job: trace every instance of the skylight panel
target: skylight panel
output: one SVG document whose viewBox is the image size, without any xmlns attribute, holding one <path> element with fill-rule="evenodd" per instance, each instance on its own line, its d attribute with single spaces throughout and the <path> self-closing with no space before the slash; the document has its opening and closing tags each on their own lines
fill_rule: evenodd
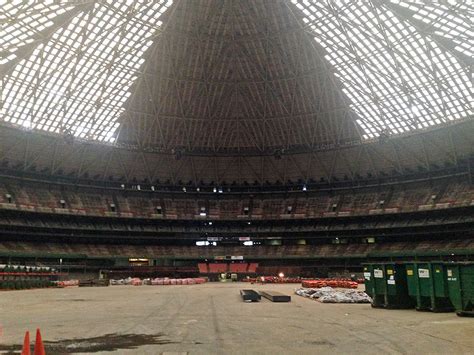
<svg viewBox="0 0 474 355">
<path fill-rule="evenodd" d="M 0 1 L 0 65 L 6 64 L 17 57 L 14 53 L 20 48 L 36 40 L 41 39 L 41 32 L 48 29 L 54 25 L 53 19 L 74 7 L 69 4 L 60 2 L 44 1 L 31 1 L 12 2 L 8 1 L 4 3 Z"/>
<path fill-rule="evenodd" d="M 312 21 L 311 28 L 316 28 L 315 39 L 326 51 L 325 57 L 334 68 L 336 77 L 343 84 L 342 89 L 351 102 L 351 108 L 361 117 L 356 121 L 364 131 L 363 137 L 368 139 L 377 137 L 382 131 L 398 134 L 458 119 L 466 118 L 473 115 L 473 85 L 467 70 L 452 53 L 443 48 L 428 35 L 423 34 L 408 20 L 392 12 L 390 6 L 379 2 L 331 1 L 310 1 L 306 4 L 300 0 L 290 0 L 302 11 L 303 17 L 308 13 L 317 17 Z M 465 17 L 455 12 L 467 10 L 468 5 L 457 5 L 451 8 L 452 16 L 446 17 L 446 13 L 441 6 L 430 5 L 423 15 L 432 14 L 431 8 L 436 9 L 436 17 L 429 17 L 434 24 L 439 23 L 437 30 L 456 29 L 455 41 L 466 43 L 459 34 L 473 33 L 471 29 L 463 28 Z M 413 11 L 421 11 L 424 6 L 422 2 L 407 3 L 402 1 L 393 1 Z M 319 4 L 318 14 L 311 10 L 309 6 Z M 443 16 L 447 21 L 435 22 Z M 447 109 L 448 102 L 453 109 Z"/>
<path fill-rule="evenodd" d="M 110 142 L 114 142 L 116 132 L 120 124 L 118 120 L 124 110 L 124 104 L 130 95 L 129 89 L 138 76 L 140 68 L 144 61 L 142 57 L 146 50 L 151 46 L 153 37 L 158 29 L 157 20 L 173 2 L 153 2 L 143 1 L 110 1 L 94 2 L 87 11 L 78 13 L 67 25 L 54 31 L 47 42 L 37 47 L 28 58 L 24 59 L 17 64 L 6 81 L 2 94 L 4 105 L 4 120 L 34 129 L 41 129 L 57 133 L 67 132 L 81 138 Z"/>
<path fill-rule="evenodd" d="M 409 8 L 413 13 L 414 18 L 423 22 L 426 26 L 425 30 L 432 31 L 436 34 L 452 40 L 455 45 L 454 49 L 467 56 L 474 57 L 474 26 L 473 22 L 474 14 L 474 6 L 472 1 L 433 1 L 429 2 L 414 2 Z M 398 5 L 406 6 L 403 2 Z M 396 3 L 396 1 L 391 0 L 392 3 Z"/>
</svg>

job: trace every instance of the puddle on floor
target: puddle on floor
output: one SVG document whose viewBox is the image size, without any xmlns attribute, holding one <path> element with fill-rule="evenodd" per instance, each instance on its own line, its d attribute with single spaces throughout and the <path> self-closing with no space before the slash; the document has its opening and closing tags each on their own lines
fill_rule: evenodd
<svg viewBox="0 0 474 355">
<path fill-rule="evenodd" d="M 147 335 L 149 334 L 109 334 L 101 336 L 81 339 L 77 338 L 73 339 L 64 339 L 57 341 L 43 341 L 45 346 L 45 350 L 48 355 L 61 354 L 84 353 L 92 353 L 104 351 L 113 351 L 123 349 L 135 349 L 141 346 L 148 345 L 156 345 L 169 344 L 173 342 L 163 338 L 163 334 Z M 0 352 L 3 354 L 16 354 L 21 353 L 22 345 L 6 345 L 0 344 Z"/>
</svg>

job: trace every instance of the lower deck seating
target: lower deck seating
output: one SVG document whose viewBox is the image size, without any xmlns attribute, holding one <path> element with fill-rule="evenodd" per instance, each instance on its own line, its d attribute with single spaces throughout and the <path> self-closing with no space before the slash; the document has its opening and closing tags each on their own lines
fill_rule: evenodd
<svg viewBox="0 0 474 355">
<path fill-rule="evenodd" d="M 277 259 L 282 258 L 302 257 L 311 258 L 344 257 L 362 257 L 369 253 L 375 252 L 379 253 L 406 252 L 419 252 L 434 251 L 438 252 L 456 250 L 469 250 L 472 254 L 474 250 L 474 238 L 466 238 L 464 239 L 442 240 L 364 244 L 335 244 L 307 245 L 255 246 L 251 247 L 237 246 L 198 247 L 194 246 L 173 246 L 114 244 L 103 244 L 49 243 L 5 241 L 0 242 L 0 254 L 5 255 L 18 253 L 33 254 L 38 256 L 52 254 L 80 254 L 92 257 L 144 257 L 149 258 L 180 257 L 209 258 L 222 255 L 238 255 L 246 258 L 257 257 L 273 258 Z M 208 272 L 227 272 L 227 267 L 222 269 L 219 263 L 208 263 Z M 247 267 L 247 272 L 252 272 L 254 266 L 251 262 Z M 234 267 L 238 268 L 245 264 L 233 263 Z"/>
<path fill-rule="evenodd" d="M 247 273 L 248 271 L 248 264 L 246 263 L 233 263 L 229 264 L 229 272 L 234 273 Z"/>
<path fill-rule="evenodd" d="M 209 263 L 208 265 L 209 273 L 225 273 L 228 271 L 227 268 L 227 264 L 223 263 Z"/>
</svg>

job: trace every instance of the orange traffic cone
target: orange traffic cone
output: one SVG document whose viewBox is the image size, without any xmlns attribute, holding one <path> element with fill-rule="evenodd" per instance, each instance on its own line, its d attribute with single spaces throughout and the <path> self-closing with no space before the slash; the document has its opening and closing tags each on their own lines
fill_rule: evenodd
<svg viewBox="0 0 474 355">
<path fill-rule="evenodd" d="M 31 353 L 30 346 L 30 342 L 29 331 L 26 331 L 24 339 L 24 341 L 22 350 L 21 355 L 30 355 Z"/>
<path fill-rule="evenodd" d="M 41 329 L 37 328 L 35 345 L 34 348 L 34 355 L 46 355 L 42 339 L 41 335 L 40 330 Z"/>
</svg>

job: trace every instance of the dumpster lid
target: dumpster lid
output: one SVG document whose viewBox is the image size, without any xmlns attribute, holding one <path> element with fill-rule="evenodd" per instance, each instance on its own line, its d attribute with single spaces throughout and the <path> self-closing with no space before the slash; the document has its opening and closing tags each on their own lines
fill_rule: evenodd
<svg viewBox="0 0 474 355">
<path fill-rule="evenodd" d="M 454 262 L 445 262 L 442 264 L 447 265 L 465 265 L 469 266 L 474 265 L 474 262 L 472 261 L 456 261 Z"/>
</svg>

